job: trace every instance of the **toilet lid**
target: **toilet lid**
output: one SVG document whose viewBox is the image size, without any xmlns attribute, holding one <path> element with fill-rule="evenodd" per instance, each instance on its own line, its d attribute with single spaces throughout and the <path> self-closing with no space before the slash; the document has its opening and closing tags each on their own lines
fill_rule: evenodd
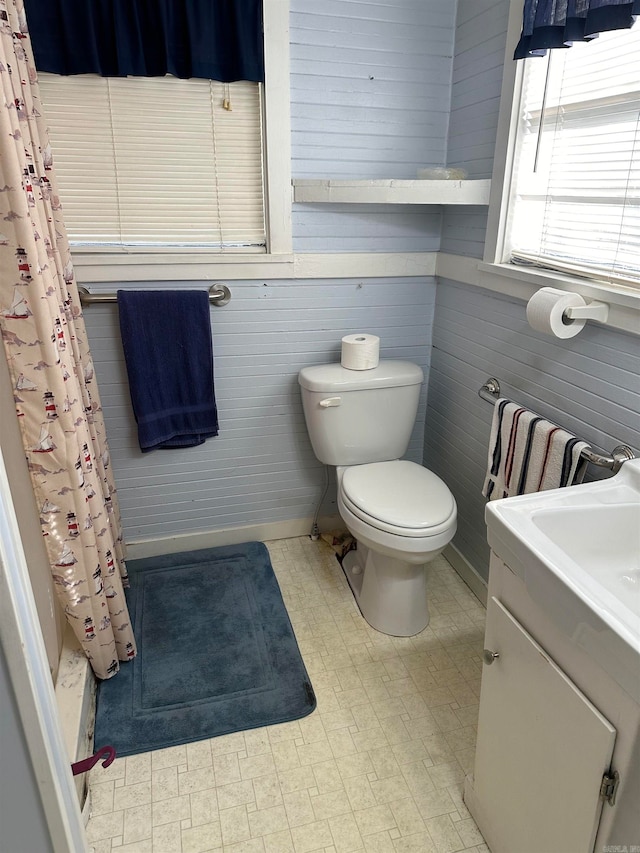
<svg viewBox="0 0 640 853">
<path fill-rule="evenodd" d="M 406 535 L 434 535 L 449 526 L 455 514 L 455 501 L 447 486 L 437 475 L 420 465 L 409 461 L 400 460 L 354 466 L 346 468 L 342 480 L 342 496 L 345 504 L 355 515 L 381 529 L 397 529 L 399 533 Z"/>
</svg>

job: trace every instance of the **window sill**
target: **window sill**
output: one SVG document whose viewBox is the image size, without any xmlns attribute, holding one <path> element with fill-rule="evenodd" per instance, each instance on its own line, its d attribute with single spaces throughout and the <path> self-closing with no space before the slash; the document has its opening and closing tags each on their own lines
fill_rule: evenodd
<svg viewBox="0 0 640 853">
<path fill-rule="evenodd" d="M 609 317 L 605 325 L 640 336 L 640 292 L 613 285 L 601 284 L 556 273 L 515 267 L 511 265 L 486 263 L 476 259 L 442 253 L 438 253 L 436 276 L 469 284 L 526 301 L 541 287 L 551 287 L 580 294 L 586 301 L 597 300 L 609 304 Z"/>
<path fill-rule="evenodd" d="M 267 273 L 272 278 L 287 278 L 292 276 L 294 254 L 236 253 L 218 253 L 202 251 L 177 252 L 173 251 L 159 252 L 155 250 L 128 253 L 120 251 L 98 252 L 83 250 L 71 250 L 77 284 L 120 282 L 163 281 L 215 281 L 219 279 L 236 280 L 261 277 Z"/>
</svg>

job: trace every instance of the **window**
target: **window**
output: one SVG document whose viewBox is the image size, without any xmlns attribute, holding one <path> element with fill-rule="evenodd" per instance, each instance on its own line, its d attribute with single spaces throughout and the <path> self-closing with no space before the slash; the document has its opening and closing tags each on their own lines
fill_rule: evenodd
<svg viewBox="0 0 640 853">
<path fill-rule="evenodd" d="M 510 204 L 503 261 L 555 270 L 623 286 L 640 287 L 640 24 L 631 29 L 604 34 L 591 43 L 577 43 L 567 50 L 551 50 L 546 58 L 533 58 L 525 60 L 519 123 L 516 140 Z"/>
<path fill-rule="evenodd" d="M 265 83 L 261 90 L 262 122 L 263 204 L 266 247 L 242 247 L 221 249 L 205 246 L 130 246 L 122 249 L 105 246 L 72 247 L 74 268 L 78 282 L 82 284 L 102 284 L 141 281 L 190 281 L 211 279 L 286 278 L 291 275 L 293 264 L 291 222 L 291 159 L 289 81 L 289 0 L 263 0 L 263 13 L 265 68 Z M 65 151 L 54 146 L 53 153 L 57 172 L 59 160 L 65 157 Z M 195 80 L 179 81 L 171 77 L 168 83 L 182 82 L 190 86 Z M 69 201 L 63 193 L 62 200 L 66 216 Z M 232 92 L 232 116 L 236 111 L 235 96 Z M 152 136 L 150 132 L 142 144 L 147 147 Z M 78 124 L 85 125 L 81 110 Z M 49 121 L 49 110 L 45 99 L 45 109 Z"/>
<path fill-rule="evenodd" d="M 261 84 L 246 82 L 226 84 L 202 79 L 152 78 L 104 78 L 94 75 L 64 77 L 42 73 L 39 78 L 55 159 L 56 169 L 70 241 L 73 248 L 145 250 L 196 248 L 221 251 L 265 252 L 265 221 L 263 203 Z"/>
</svg>

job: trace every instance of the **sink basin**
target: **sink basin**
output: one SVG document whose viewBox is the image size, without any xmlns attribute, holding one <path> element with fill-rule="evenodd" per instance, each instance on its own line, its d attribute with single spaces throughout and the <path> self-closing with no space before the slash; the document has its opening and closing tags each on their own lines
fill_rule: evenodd
<svg viewBox="0 0 640 853">
<path fill-rule="evenodd" d="M 640 698 L 640 459 L 626 461 L 614 477 L 592 483 L 509 498 L 489 503 L 486 508 L 488 539 L 493 551 L 514 571 L 524 578 L 529 593 L 564 630 L 606 668 L 629 693 Z"/>
<path fill-rule="evenodd" d="M 533 513 L 531 521 L 552 544 L 617 598 L 621 604 L 629 608 L 632 615 L 639 612 L 640 594 L 640 505 L 630 503 L 611 506 L 541 510 Z"/>
</svg>

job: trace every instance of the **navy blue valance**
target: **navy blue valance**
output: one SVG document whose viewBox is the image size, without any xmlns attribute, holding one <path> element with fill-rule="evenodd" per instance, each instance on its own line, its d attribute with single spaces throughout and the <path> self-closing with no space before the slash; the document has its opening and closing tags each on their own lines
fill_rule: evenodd
<svg viewBox="0 0 640 853">
<path fill-rule="evenodd" d="M 66 75 L 92 73 L 107 77 L 173 75 L 180 78 L 198 77 L 227 82 L 239 80 L 264 82 L 262 18 L 262 0 L 24 0 L 37 70 Z"/>
<path fill-rule="evenodd" d="M 525 0 L 523 18 L 523 28 L 521 37 L 514 54 L 514 60 L 536 55 L 541 56 L 545 54 L 547 49 L 570 47 L 573 42 L 586 41 L 605 31 L 627 29 L 632 26 L 636 15 L 640 15 L 640 0 Z"/>
</svg>

